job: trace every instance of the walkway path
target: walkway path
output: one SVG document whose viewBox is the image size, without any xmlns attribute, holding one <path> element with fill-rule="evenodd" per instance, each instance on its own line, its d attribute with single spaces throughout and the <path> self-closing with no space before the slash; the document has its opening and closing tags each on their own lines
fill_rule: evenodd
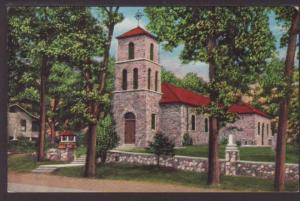
<svg viewBox="0 0 300 201">
<path fill-rule="evenodd" d="M 85 160 L 86 156 L 84 155 L 80 157 L 75 160 L 69 164 L 61 164 L 45 165 L 41 165 L 37 168 L 31 171 L 34 173 L 50 173 L 54 171 L 59 168 L 65 167 L 69 167 L 84 166 L 85 162 Z"/>
<path fill-rule="evenodd" d="M 9 173 L 8 178 L 9 186 L 9 190 L 16 192 L 27 192 L 36 186 L 38 186 L 37 190 L 41 192 L 61 192 L 63 191 L 68 192 L 72 191 L 76 192 L 80 191 L 97 192 L 214 192 L 225 191 L 218 189 L 212 189 L 200 188 L 174 184 L 157 183 L 138 181 L 113 180 L 105 179 L 95 179 L 75 178 L 45 174 L 19 173 Z"/>
</svg>

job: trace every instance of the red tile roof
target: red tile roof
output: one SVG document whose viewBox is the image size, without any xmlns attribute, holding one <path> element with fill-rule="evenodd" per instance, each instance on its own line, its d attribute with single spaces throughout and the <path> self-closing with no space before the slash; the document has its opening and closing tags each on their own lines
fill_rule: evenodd
<svg viewBox="0 0 300 201">
<path fill-rule="evenodd" d="M 270 116 L 263 112 L 259 110 L 248 104 L 244 103 L 240 104 L 236 104 L 231 106 L 228 111 L 231 112 L 241 114 L 250 114 L 252 113 L 260 115 L 265 117 L 270 118 Z"/>
<path fill-rule="evenodd" d="M 73 131 L 67 130 L 65 130 L 59 135 L 64 136 L 75 136 L 76 135 Z"/>
<path fill-rule="evenodd" d="M 190 91 L 180 87 L 167 83 L 163 83 L 161 87 L 163 95 L 160 101 L 161 104 L 173 104 L 177 103 L 186 104 L 192 106 L 206 106 L 208 105 L 210 101 L 209 97 L 204 96 L 198 93 Z M 232 105 L 229 109 L 229 113 L 230 112 L 241 114 L 257 114 L 265 117 L 270 118 L 268 115 L 261 111 L 245 103 L 241 103 L 243 104 L 236 104 Z"/>
<path fill-rule="evenodd" d="M 122 35 L 115 37 L 118 39 L 125 38 L 129 37 L 142 35 L 146 35 L 154 39 L 156 39 L 156 36 L 155 36 L 142 28 L 138 26 L 138 27 L 135 28 L 128 31 L 128 32 L 122 34 Z"/>
<path fill-rule="evenodd" d="M 163 83 L 161 87 L 163 95 L 160 101 L 161 104 L 178 103 L 182 103 L 193 106 L 205 106 L 209 104 L 209 98 L 205 96 L 203 96 L 195 92 L 190 91 L 180 87 L 167 83 Z"/>
</svg>

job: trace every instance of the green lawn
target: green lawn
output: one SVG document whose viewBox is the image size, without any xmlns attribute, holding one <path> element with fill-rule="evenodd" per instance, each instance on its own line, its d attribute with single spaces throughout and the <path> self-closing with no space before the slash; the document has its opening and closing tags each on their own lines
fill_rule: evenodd
<svg viewBox="0 0 300 201">
<path fill-rule="evenodd" d="M 34 160 L 30 154 L 16 154 L 8 156 L 8 171 L 21 172 L 29 172 L 34 169 L 38 167 L 39 165 L 56 164 L 62 164 L 67 162 L 57 161 L 52 161 L 46 160 L 42 162 L 38 162 Z"/>
<path fill-rule="evenodd" d="M 240 147 L 240 160 L 257 161 L 274 162 L 275 156 L 275 152 L 270 148 L 272 147 Z M 188 156 L 203 157 L 207 157 L 208 155 L 208 145 L 195 145 L 191 146 L 188 146 L 176 149 L 175 154 L 178 155 Z M 298 163 L 299 161 L 299 152 L 295 146 L 291 145 L 287 145 L 287 149 L 286 162 L 289 163 Z M 149 150 L 142 148 L 132 148 L 128 149 L 129 148 L 122 150 L 130 152 L 135 152 L 150 153 Z M 221 158 L 225 158 L 225 145 L 220 145 L 219 153 L 219 157 Z"/>
<path fill-rule="evenodd" d="M 197 173 L 166 168 L 153 166 L 144 166 L 128 164 L 108 164 L 97 166 L 96 179 L 115 179 L 132 180 L 145 181 L 178 184 L 206 188 L 210 188 L 206 183 L 207 175 L 202 173 Z M 218 188 L 223 189 L 245 191 L 273 191 L 273 181 L 269 179 L 264 179 L 252 177 L 241 177 L 221 176 L 221 184 Z M 83 167 L 69 167 L 67 168 L 61 168 L 55 171 L 53 174 L 64 176 L 75 177 L 83 177 Z M 298 191 L 299 183 L 295 181 L 287 183 L 286 188 L 287 191 Z"/>
</svg>

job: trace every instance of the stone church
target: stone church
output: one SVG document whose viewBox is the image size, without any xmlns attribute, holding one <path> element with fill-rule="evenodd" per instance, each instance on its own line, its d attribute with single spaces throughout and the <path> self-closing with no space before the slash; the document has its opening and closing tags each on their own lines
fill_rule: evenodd
<svg viewBox="0 0 300 201">
<path fill-rule="evenodd" d="M 194 111 L 194 107 L 205 106 L 209 104 L 209 98 L 195 92 L 184 89 L 168 83 L 161 83 L 161 67 L 159 63 L 159 44 L 156 37 L 139 26 L 117 37 L 118 41 L 118 47 L 116 60 L 115 75 L 113 98 L 113 114 L 116 125 L 116 131 L 120 138 L 120 145 L 129 144 L 139 147 L 146 147 L 153 138 L 154 134 L 159 130 L 164 132 L 170 139 L 174 140 L 176 146 L 181 146 L 183 141 L 183 134 L 188 133 L 193 140 L 193 144 L 207 144 L 209 133 L 209 117 L 203 114 L 198 114 Z M 241 142 L 244 145 L 272 145 L 271 119 L 268 115 L 244 102 L 244 104 L 234 105 L 230 106 L 230 112 L 234 112 L 238 114 L 239 118 L 232 124 L 228 124 L 224 127 L 220 129 L 220 139 L 226 137 L 229 132 L 235 132 L 236 140 Z M 233 131 L 232 128 L 238 128 Z"/>
</svg>

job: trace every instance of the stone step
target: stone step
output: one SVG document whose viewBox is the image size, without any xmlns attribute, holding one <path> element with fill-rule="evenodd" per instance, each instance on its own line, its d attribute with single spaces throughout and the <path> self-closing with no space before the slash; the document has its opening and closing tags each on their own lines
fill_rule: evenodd
<svg viewBox="0 0 300 201">
<path fill-rule="evenodd" d="M 38 168 L 31 171 L 34 173 L 50 173 L 56 170 L 58 168 Z"/>
<path fill-rule="evenodd" d="M 70 164 L 79 163 L 81 164 L 82 162 L 82 164 L 86 162 L 84 161 L 74 161 Z"/>
</svg>

